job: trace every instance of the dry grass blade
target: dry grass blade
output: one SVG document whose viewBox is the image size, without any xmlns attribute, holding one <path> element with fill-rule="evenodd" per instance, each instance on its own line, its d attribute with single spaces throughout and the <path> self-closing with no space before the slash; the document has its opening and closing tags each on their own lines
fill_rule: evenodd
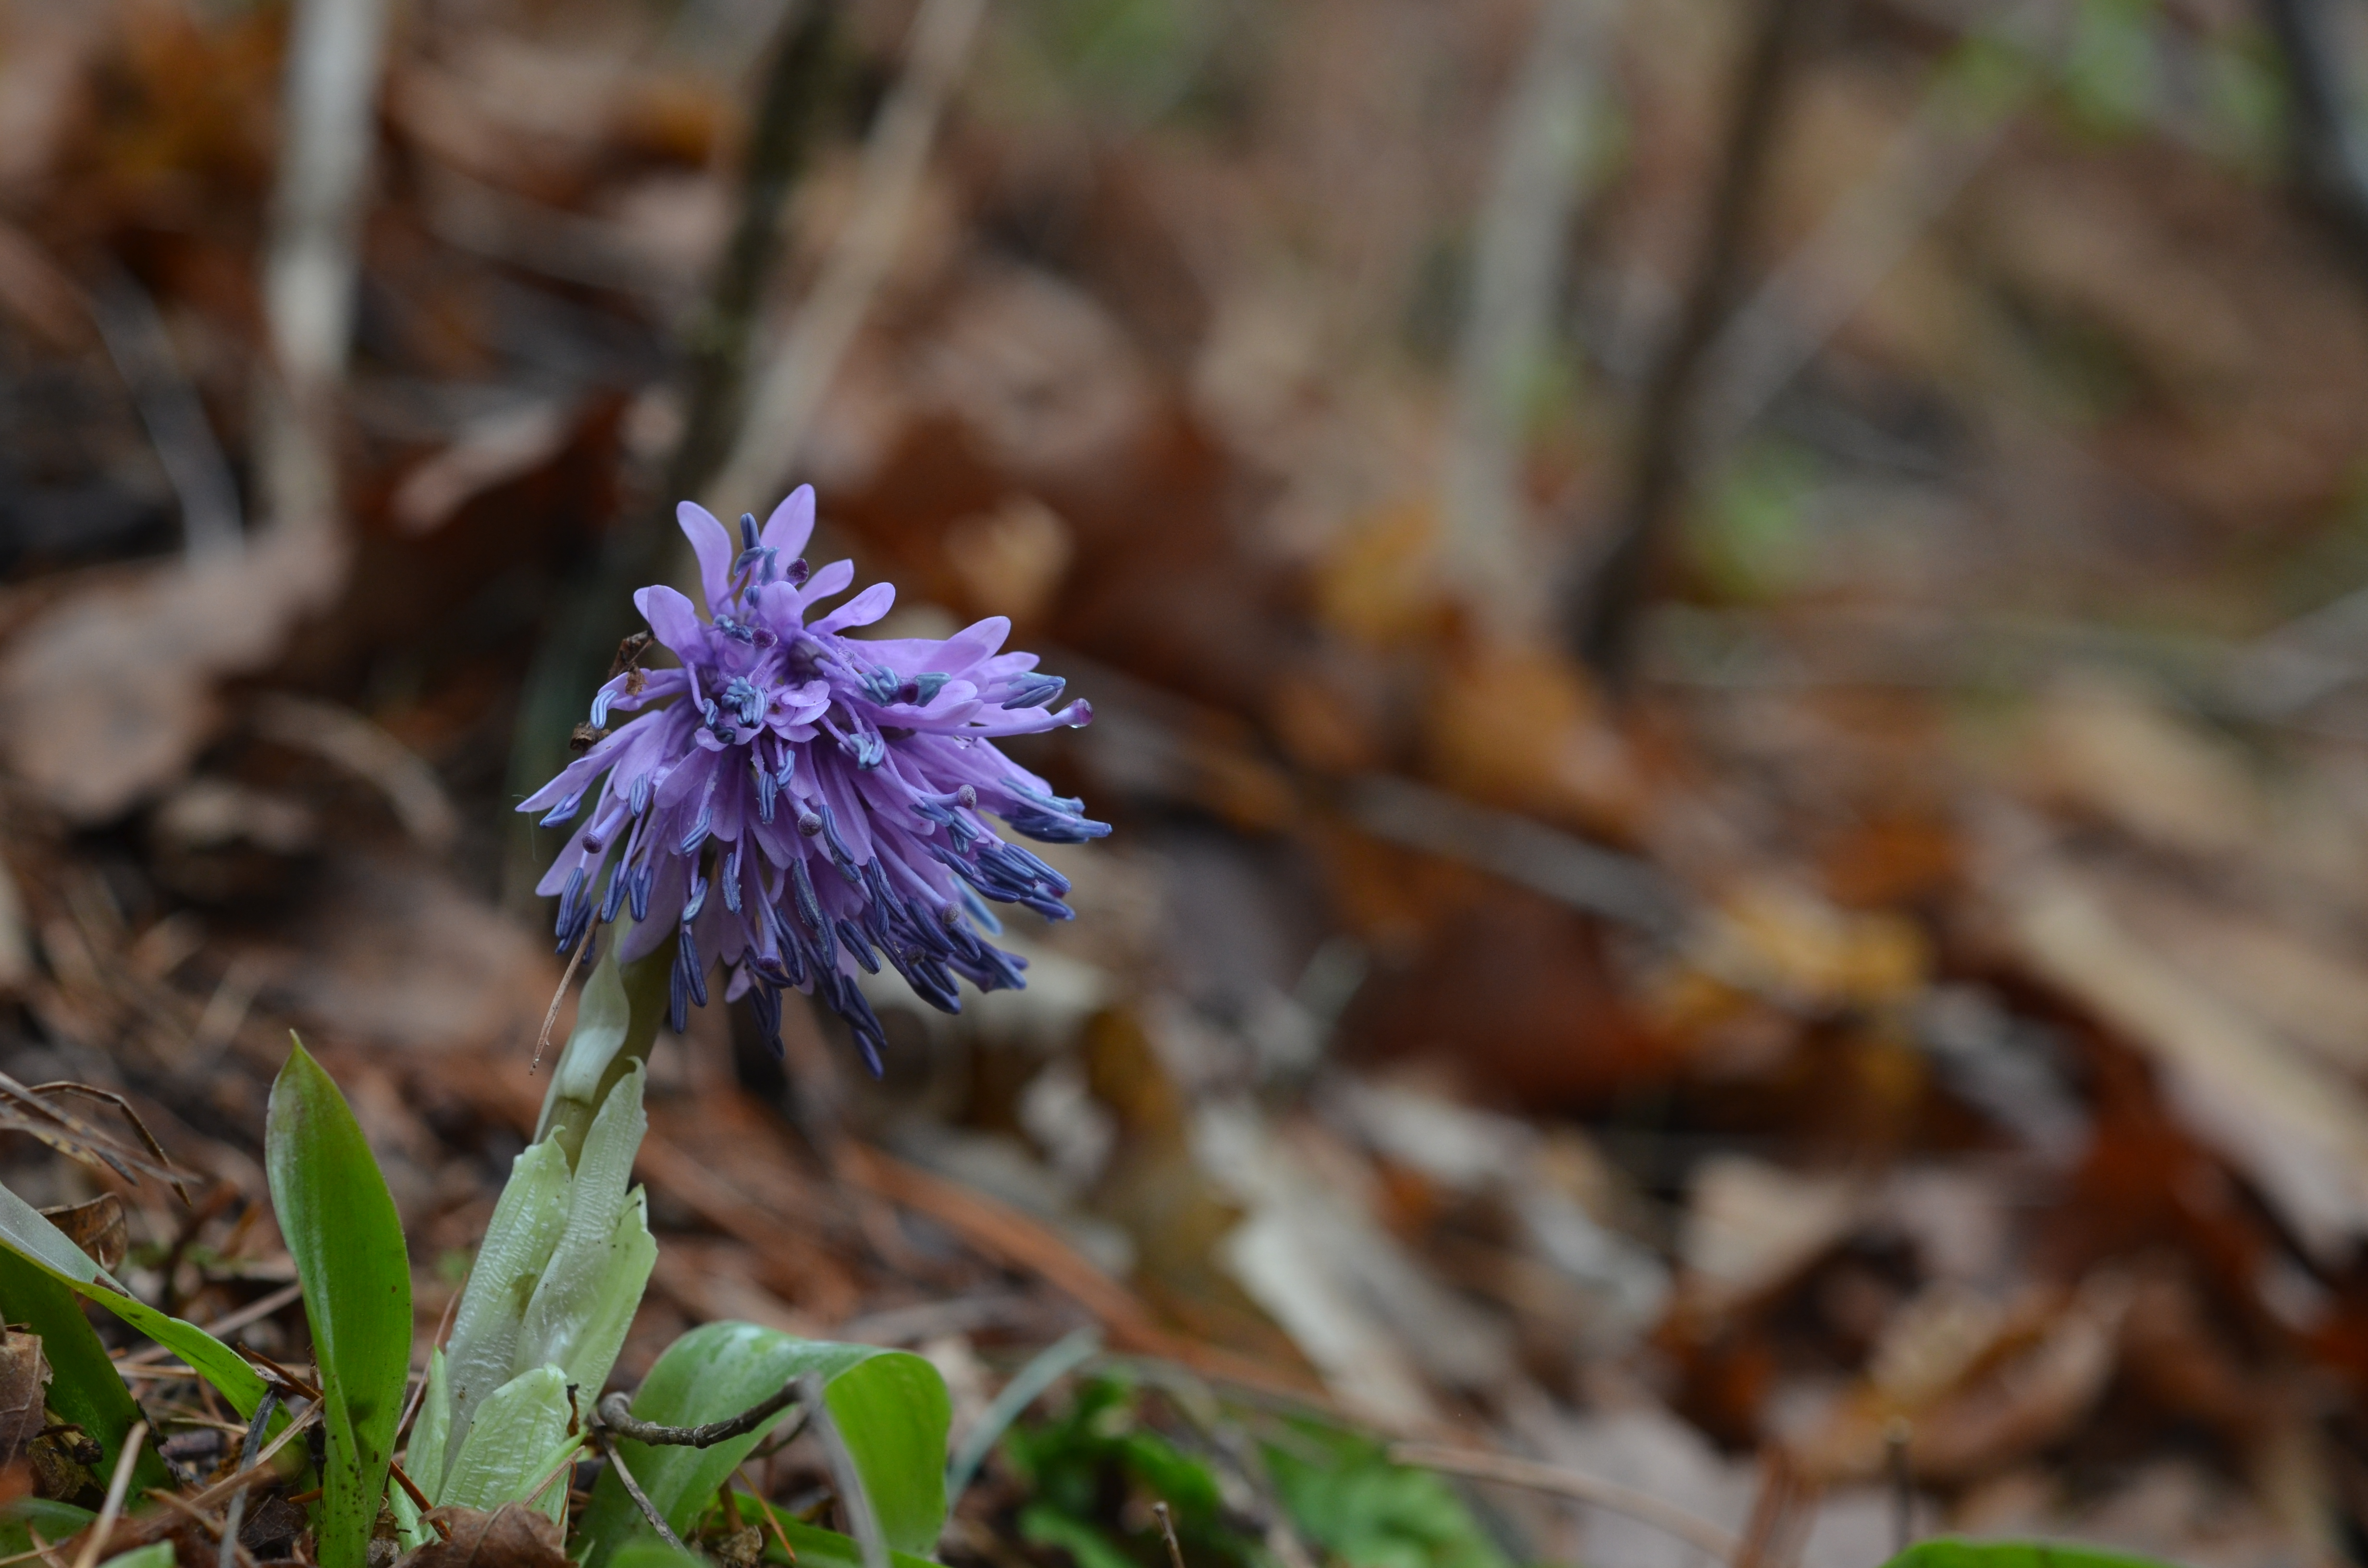
<svg viewBox="0 0 2368 1568">
<path fill-rule="evenodd" d="M 121 1511 L 136 1460 L 148 1434 L 146 1422 L 135 1422 L 124 1438 L 101 1510 L 87 1530 L 74 1561 L 74 1568 L 94 1568 Z"/>
<path fill-rule="evenodd" d="M 85 1165 L 103 1165 L 129 1182 L 144 1174 L 169 1184 L 187 1205 L 189 1200 L 186 1185 L 161 1146 L 127 1099 L 113 1091 L 74 1081 L 54 1081 L 28 1086 L 0 1072 L 0 1127 L 26 1132 L 53 1149 Z M 52 1096 L 77 1096 L 112 1107 L 125 1118 L 145 1153 L 134 1153 L 91 1124 L 50 1103 Z"/>
</svg>

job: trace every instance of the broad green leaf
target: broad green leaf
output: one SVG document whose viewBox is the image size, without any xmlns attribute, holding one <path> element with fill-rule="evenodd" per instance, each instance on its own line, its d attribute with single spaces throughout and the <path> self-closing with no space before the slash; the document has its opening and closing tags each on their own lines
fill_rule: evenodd
<svg viewBox="0 0 2368 1568">
<path fill-rule="evenodd" d="M 557 1367 L 542 1366 L 512 1379 L 482 1403 L 467 1437 L 451 1460 L 438 1504 L 492 1511 L 507 1502 L 520 1501 L 557 1460 L 560 1450 L 570 1443 L 568 1428 L 576 1422 L 568 1398 L 568 1378 Z"/>
<path fill-rule="evenodd" d="M 928 1362 L 908 1353 L 861 1346 L 802 1340 L 753 1324 L 709 1324 L 682 1335 L 657 1359 L 632 1403 L 635 1416 L 668 1426 L 695 1426 L 733 1416 L 774 1394 L 791 1379 L 811 1371 L 824 1377 L 827 1405 L 864 1481 L 866 1491 L 891 1550 L 924 1557 L 933 1549 L 945 1520 L 944 1472 L 951 1407 L 942 1381 Z M 660 1513 L 678 1533 L 689 1528 L 732 1471 L 762 1437 L 761 1431 L 703 1449 L 620 1442 L 626 1462 Z M 650 1538 L 649 1528 L 612 1471 L 601 1474 L 579 1530 L 589 1545 L 585 1568 L 612 1568 L 609 1557 L 630 1541 Z"/>
<path fill-rule="evenodd" d="M 552 1142 L 533 1144 L 517 1156 L 462 1294 L 449 1343 L 448 1381 L 450 1401 L 450 1436 L 438 1444 L 435 1480 L 414 1466 L 406 1470 L 431 1497 L 439 1497 L 440 1468 L 464 1441 L 477 1406 L 520 1370 L 517 1341 L 523 1314 L 567 1222 L 572 1181 L 566 1154 Z M 422 1421 L 436 1402 L 423 1405 Z"/>
<path fill-rule="evenodd" d="M 60 1419 L 80 1426 L 105 1450 L 98 1474 L 110 1474 L 126 1434 L 142 1415 L 116 1366 L 85 1314 L 76 1295 L 68 1286 L 17 1255 L 0 1250 L 0 1312 L 8 1323 L 21 1324 L 39 1335 L 52 1375 L 46 1404 Z M 134 1487 L 170 1486 L 171 1477 L 152 1446 L 143 1445 L 133 1471 Z"/>
<path fill-rule="evenodd" d="M 44 1541 L 53 1543 L 64 1540 L 87 1526 L 95 1517 L 93 1511 L 63 1502 L 24 1496 L 0 1506 L 0 1555 L 17 1557 L 34 1551 L 30 1532 L 37 1531 Z"/>
<path fill-rule="evenodd" d="M 2046 1542 L 1973 1541 L 1941 1538 L 1920 1542 L 1891 1560 L 1885 1568 L 2172 1568 L 2162 1561 L 2085 1547 Z"/>
<path fill-rule="evenodd" d="M 266 1168 L 278 1223 L 299 1273 L 320 1377 L 326 1455 L 318 1551 L 321 1568 L 362 1568 L 384 1492 L 408 1369 L 413 1324 L 410 1269 L 399 1216 L 362 1132 L 339 1090 L 299 1042 L 292 1042 L 290 1055 L 272 1088 L 267 1116 Z"/>
<path fill-rule="evenodd" d="M 174 1544 L 171 1540 L 162 1540 L 119 1554 L 103 1561 L 98 1568 L 175 1568 L 176 1560 Z"/>
<path fill-rule="evenodd" d="M 196 1325 L 164 1312 L 132 1297 L 45 1217 L 6 1187 L 0 1185 L 0 1244 L 176 1353 L 220 1392 L 243 1418 L 251 1418 L 265 1395 L 266 1386 L 260 1375 L 227 1346 Z M 274 1416 L 275 1432 L 288 1417 Z"/>
<path fill-rule="evenodd" d="M 656 1257 L 655 1243 L 649 1236 L 639 1195 L 630 1186 L 632 1169 L 647 1126 L 643 1099 L 647 1071 L 635 1061 L 610 1089 L 583 1142 L 572 1187 L 565 1226 L 525 1308 L 517 1347 L 517 1369 L 547 1364 L 564 1369 L 571 1381 L 595 1396 L 605 1383 Z"/>
<path fill-rule="evenodd" d="M 442 1347 L 431 1348 L 419 1410 L 410 1432 L 404 1469 L 433 1506 L 441 1499 L 450 1414 L 447 1361 Z"/>
</svg>

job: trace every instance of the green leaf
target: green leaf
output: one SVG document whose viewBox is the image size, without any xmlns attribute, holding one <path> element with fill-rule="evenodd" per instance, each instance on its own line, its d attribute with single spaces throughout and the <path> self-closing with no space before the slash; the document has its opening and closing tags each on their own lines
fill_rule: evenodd
<svg viewBox="0 0 2368 1568">
<path fill-rule="evenodd" d="M 1311 1423 L 1292 1423 L 1298 1444 L 1269 1443 L 1263 1449 L 1278 1494 L 1299 1529 L 1339 1562 L 1359 1568 L 1510 1568 L 1503 1555 L 1442 1476 L 1391 1464 L 1380 1443 Z"/>
<path fill-rule="evenodd" d="M 37 1531 L 44 1541 L 56 1544 L 79 1532 L 96 1517 L 93 1511 L 68 1503 L 25 1496 L 0 1506 L 0 1555 L 17 1557 L 33 1551 L 31 1532 Z"/>
<path fill-rule="evenodd" d="M 174 1544 L 171 1540 L 161 1540 L 105 1559 L 98 1568 L 174 1568 L 176 1561 Z"/>
<path fill-rule="evenodd" d="M 523 1312 L 567 1223 L 572 1181 L 566 1154 L 555 1143 L 541 1142 L 517 1155 L 461 1297 L 449 1344 L 447 1377 L 450 1401 L 450 1432 L 436 1444 L 437 1463 L 432 1474 L 406 1467 L 431 1498 L 439 1498 L 443 1467 L 465 1440 L 477 1406 L 518 1372 L 518 1340 Z"/>
<path fill-rule="evenodd" d="M 442 1347 L 431 1348 L 419 1410 L 412 1426 L 404 1462 L 406 1471 L 432 1506 L 440 1500 L 444 1480 L 451 1410 L 446 1357 Z"/>
<path fill-rule="evenodd" d="M 262 1378 L 235 1352 L 204 1330 L 133 1298 L 45 1217 L 6 1187 L 0 1185 L 0 1244 L 176 1353 L 220 1392 L 243 1418 L 252 1418 L 267 1391 Z M 288 1418 L 283 1415 L 274 1416 L 274 1431 Z"/>
<path fill-rule="evenodd" d="M 266 1167 L 277 1219 L 301 1279 L 323 1393 L 326 1458 L 318 1553 L 322 1568 L 362 1568 L 384 1491 L 409 1364 L 413 1323 L 410 1270 L 398 1214 L 361 1130 L 335 1084 L 297 1041 L 270 1094 L 267 1120 Z"/>
<path fill-rule="evenodd" d="M 568 1429 L 577 1424 L 568 1395 L 569 1380 L 559 1368 L 545 1365 L 514 1378 L 483 1403 L 463 1445 L 452 1458 L 438 1503 L 492 1511 L 507 1502 L 524 1501 L 528 1493 L 559 1460 L 562 1450 L 574 1443 Z M 555 1487 L 548 1502 L 564 1507 L 564 1490 Z"/>
<path fill-rule="evenodd" d="M 1974 1541 L 1940 1538 L 1920 1542 L 1891 1560 L 1885 1568 L 2173 1568 L 2158 1560 L 2081 1547 L 2045 1542 Z"/>
<path fill-rule="evenodd" d="M 100 1444 L 106 1457 L 96 1471 L 110 1475 L 128 1429 L 142 1417 L 139 1407 L 70 1287 L 16 1254 L 0 1251 L 0 1312 L 8 1323 L 22 1324 L 39 1335 L 52 1375 L 46 1402 L 59 1418 L 76 1425 Z M 170 1486 L 171 1477 L 152 1446 L 143 1445 L 133 1471 L 134 1487 Z"/>
<path fill-rule="evenodd" d="M 593 1399 L 604 1386 L 655 1264 L 657 1248 L 647 1229 L 642 1195 L 630 1186 L 632 1169 L 645 1131 L 645 1068 L 636 1060 L 610 1089 L 582 1144 L 572 1186 L 565 1225 L 525 1307 L 518 1335 L 516 1369 L 548 1364 L 558 1367 Z"/>
<path fill-rule="evenodd" d="M 945 1520 L 944 1472 L 951 1408 L 941 1378 L 928 1362 L 908 1353 L 863 1346 L 808 1341 L 746 1323 L 717 1323 L 693 1329 L 671 1345 L 651 1369 L 632 1406 L 636 1417 L 666 1425 L 693 1426 L 734 1416 L 775 1393 L 791 1379 L 811 1371 L 823 1376 L 829 1410 L 851 1453 L 891 1550 L 925 1556 L 933 1549 Z M 627 1466 L 677 1533 L 689 1529 L 725 1479 L 764 1435 L 755 1433 L 704 1449 L 620 1442 Z M 609 1557 L 628 1542 L 652 1534 L 612 1471 L 600 1476 L 579 1531 L 589 1543 L 585 1568 L 612 1568 Z"/>
</svg>

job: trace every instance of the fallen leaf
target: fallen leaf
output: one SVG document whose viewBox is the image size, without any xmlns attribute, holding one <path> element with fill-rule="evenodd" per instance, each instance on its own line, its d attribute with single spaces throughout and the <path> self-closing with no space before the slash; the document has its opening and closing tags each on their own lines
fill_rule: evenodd
<svg viewBox="0 0 2368 1568">
<path fill-rule="evenodd" d="M 490 1513 L 455 1506 L 429 1509 L 427 1519 L 447 1531 L 447 1539 L 416 1548 L 400 1560 L 404 1568 L 567 1568 L 559 1526 L 545 1515 L 523 1504 L 513 1501 Z"/>
<path fill-rule="evenodd" d="M 324 528 L 281 525 L 263 532 L 236 556 L 113 574 L 62 597 L 17 632 L 0 657 L 0 746 L 9 768 L 72 823 L 109 822 L 176 781 L 215 733 L 224 716 L 215 687 L 223 678 L 258 669 L 276 656 L 299 619 L 328 601 L 343 574 L 343 549 Z"/>
<path fill-rule="evenodd" d="M 120 1198 L 115 1193 L 105 1193 L 84 1203 L 43 1209 L 40 1212 L 104 1268 L 112 1271 L 120 1266 L 128 1248 L 128 1231 L 125 1212 Z"/>
<path fill-rule="evenodd" d="M 51 1376 L 39 1335 L 10 1329 L 0 1332 L 0 1467 L 13 1466 L 24 1456 L 27 1447 L 46 1425 L 45 1406 L 46 1390 Z"/>
</svg>

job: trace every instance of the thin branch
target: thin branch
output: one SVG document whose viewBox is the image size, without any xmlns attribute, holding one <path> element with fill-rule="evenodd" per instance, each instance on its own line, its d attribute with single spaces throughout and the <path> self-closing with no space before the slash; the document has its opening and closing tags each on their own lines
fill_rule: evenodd
<svg viewBox="0 0 2368 1568">
<path fill-rule="evenodd" d="M 1755 30 L 1746 53 L 1700 260 L 1691 286 L 1646 395 L 1639 423 L 1623 514 L 1588 583 L 1575 629 L 1578 652 L 1611 681 L 1623 682 L 1634 660 L 1637 626 L 1664 567 L 1664 557 L 1688 491 L 1690 434 L 1704 363 L 1743 280 L 1749 232 L 1764 188 L 1795 66 L 1819 0 L 1758 0 Z"/>
<path fill-rule="evenodd" d="M 612 1445 L 607 1449 L 608 1460 L 630 1496 L 661 1539 L 668 1545 L 678 1551 L 689 1551 L 684 1543 L 656 1509 L 631 1471 L 619 1449 Z"/>
<path fill-rule="evenodd" d="M 184 551 L 190 560 L 238 552 L 244 540 L 239 500 L 229 465 L 197 392 L 178 358 L 154 301 L 130 273 L 110 260 L 103 268 L 89 299 L 90 312 L 110 357 L 131 396 L 180 506 Z"/>
<path fill-rule="evenodd" d="M 1722 1562 L 1733 1562 L 1743 1542 L 1728 1532 L 1653 1495 L 1621 1483 L 1554 1466 L 1488 1453 L 1422 1443 L 1393 1444 L 1388 1457 L 1395 1463 L 1553 1494 L 1591 1504 L 1652 1526 L 1706 1552 Z"/>
<path fill-rule="evenodd" d="M 985 0 L 926 0 L 909 28 L 905 71 L 880 109 L 865 145 L 852 215 L 835 243 L 814 290 L 799 309 L 787 338 L 762 375 L 720 471 L 700 496 L 727 516 L 772 494 L 796 460 L 814 418 L 895 256 L 921 181 L 946 100 L 959 78 L 985 8 Z"/>
<path fill-rule="evenodd" d="M 528 674 L 510 764 L 513 787 L 529 792 L 566 761 L 566 742 L 630 615 L 620 610 L 636 587 L 664 575 L 673 503 L 703 491 L 738 438 L 744 415 L 749 338 L 781 247 L 782 213 L 790 192 L 805 171 L 823 120 L 844 0 L 801 0 L 779 27 L 743 160 L 738 214 L 703 305 L 684 330 L 687 371 L 685 425 L 666 472 L 662 511 L 613 528 L 592 571 L 565 587 Z M 541 869 L 529 829 L 521 826 L 511 839 L 504 869 L 505 903 L 523 904 Z"/>
<path fill-rule="evenodd" d="M 1169 1506 L 1164 1500 L 1153 1504 L 1153 1511 L 1165 1542 L 1171 1568 L 1187 1568 Z"/>
<path fill-rule="evenodd" d="M 2368 266 L 2368 142 L 2349 108 L 2356 95 L 2356 84 L 2346 80 L 2344 50 L 2322 0 L 2260 0 L 2260 10 L 2287 78 L 2286 106 L 2291 162 L 2302 194 L 2345 245 L 2355 264 Z"/>
<path fill-rule="evenodd" d="M 270 1420 L 281 1403 L 278 1389 L 268 1387 L 243 1439 L 239 1465 L 240 1473 L 255 1468 L 259 1447 Z M 247 1495 L 243 1488 L 230 1498 L 225 1514 L 218 1568 L 234 1568 L 233 1552 L 243 1523 Z"/>
<path fill-rule="evenodd" d="M 772 1506 L 748 1474 L 745 1461 L 734 1469 L 734 1473 L 748 1486 L 750 1494 L 761 1509 L 783 1549 L 786 1560 L 793 1565 L 796 1561 L 796 1554 Z"/>
<path fill-rule="evenodd" d="M 1551 608 L 1528 531 L 1531 512 L 1522 486 L 1523 416 L 1531 384 L 1550 351 L 1554 309 L 1565 263 L 1566 233 L 1592 146 L 1600 38 L 1613 19 L 1601 14 L 1622 0 L 1543 0 L 1522 69 L 1501 115 L 1491 191 L 1480 218 L 1470 300 L 1458 347 L 1447 443 L 1440 467 L 1441 566 L 1474 608 L 1485 607 L 1491 629 L 1518 635 L 1540 629 Z"/>
<path fill-rule="evenodd" d="M 672 1426 L 641 1420 L 631 1414 L 629 1397 L 621 1392 L 611 1393 L 596 1407 L 597 1424 L 604 1432 L 652 1446 L 682 1446 L 703 1449 L 757 1430 L 802 1398 L 800 1381 L 793 1379 L 774 1394 L 735 1416 L 693 1427 Z"/>
<path fill-rule="evenodd" d="M 739 215 L 701 309 L 685 330 L 688 392 L 683 434 L 667 469 L 668 499 L 696 494 L 714 477 L 734 445 L 744 413 L 749 343 L 781 244 L 780 218 L 791 189 L 809 161 L 845 0 L 796 0 L 780 30 L 765 76 L 744 163 Z"/>
<path fill-rule="evenodd" d="M 594 939 L 597 929 L 597 922 L 587 924 L 554 992 L 541 1029 L 529 1071 L 529 1075 L 538 1071 L 543 1055 L 548 1048 L 558 1013 L 571 983 Z"/>
</svg>

